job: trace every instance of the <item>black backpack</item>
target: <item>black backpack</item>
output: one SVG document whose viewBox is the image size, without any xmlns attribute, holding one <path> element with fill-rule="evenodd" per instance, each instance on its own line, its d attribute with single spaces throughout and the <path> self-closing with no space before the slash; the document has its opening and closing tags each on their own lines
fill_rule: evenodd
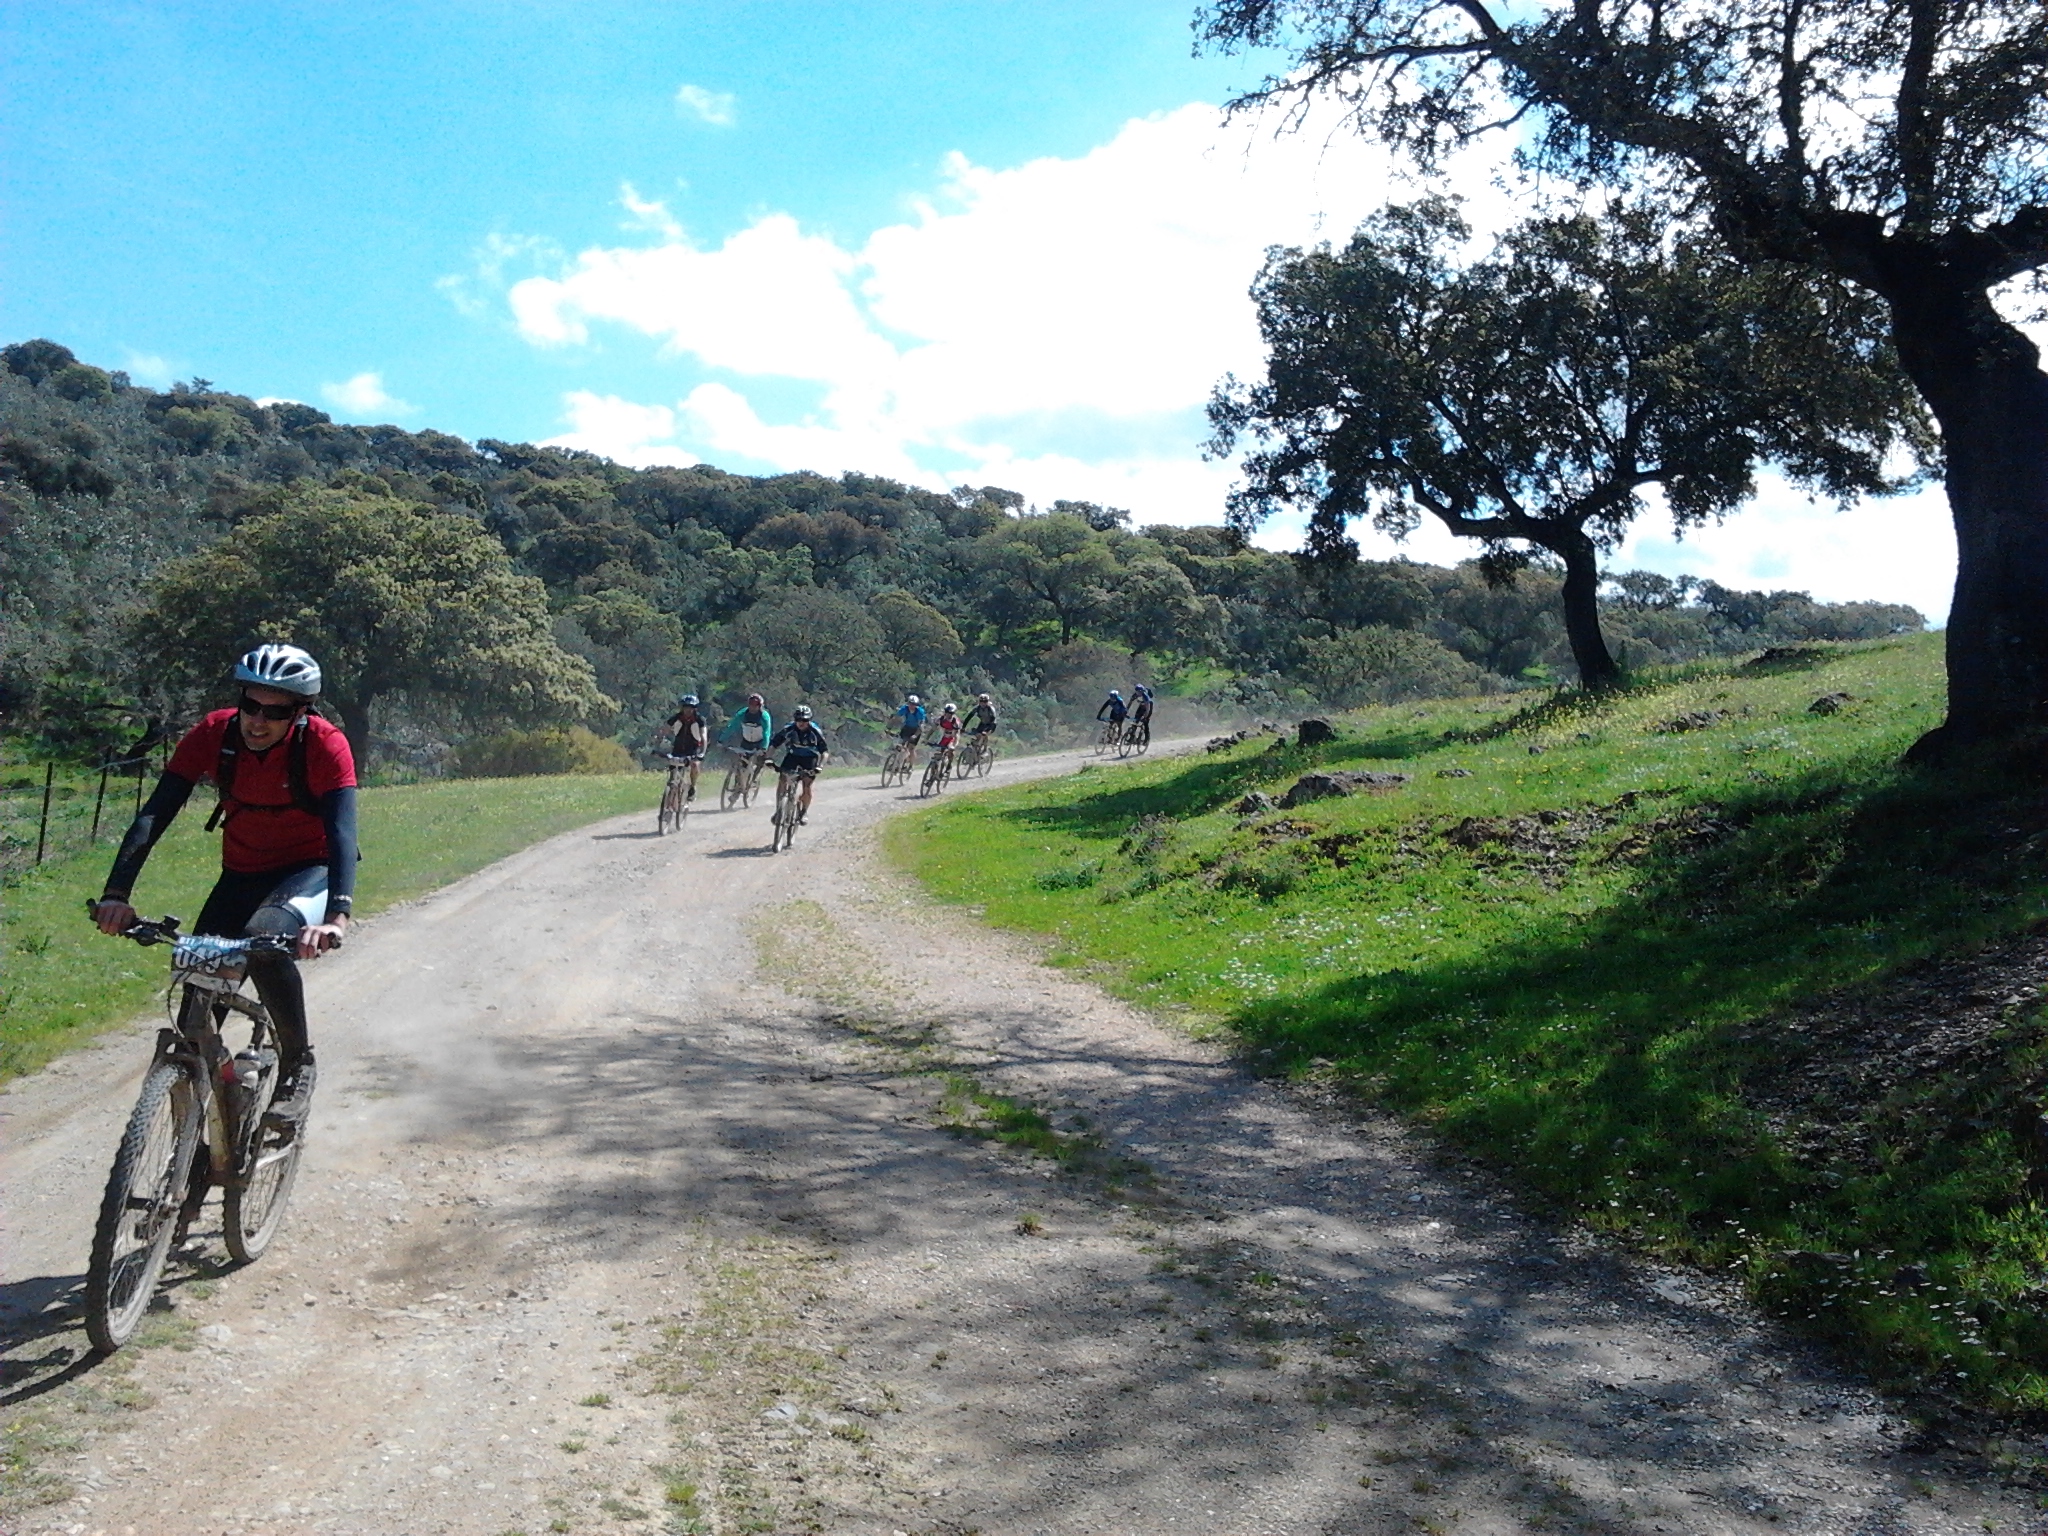
<svg viewBox="0 0 2048 1536">
<path fill-rule="evenodd" d="M 247 809 L 276 812 L 286 807 L 246 805 L 232 801 L 232 790 L 237 764 L 242 753 L 237 722 L 231 720 L 222 735 L 215 771 L 218 800 L 205 829 L 210 832 L 238 811 Z M 292 807 L 317 818 L 322 815 L 321 806 L 310 790 L 308 766 L 309 735 L 308 718 L 303 715 L 293 725 L 287 742 L 286 779 Z"/>
</svg>

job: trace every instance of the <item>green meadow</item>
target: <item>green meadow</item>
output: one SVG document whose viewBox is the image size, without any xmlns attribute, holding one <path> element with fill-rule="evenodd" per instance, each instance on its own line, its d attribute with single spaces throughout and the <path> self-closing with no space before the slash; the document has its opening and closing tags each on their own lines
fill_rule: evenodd
<svg viewBox="0 0 2048 1536">
<path fill-rule="evenodd" d="M 149 1006 L 167 981 L 163 951 L 147 951 L 102 937 L 85 918 L 84 902 L 98 895 L 126 818 L 123 814 L 100 845 L 42 864 L 0 889 L 0 1082 L 34 1068 Z M 644 809 L 651 818 L 663 781 L 658 775 L 637 774 L 453 780 L 363 790 L 359 807 L 362 845 L 357 911 L 366 916 L 438 888 L 542 839 L 613 815 Z M 136 891 L 136 903 L 149 917 L 174 912 L 190 924 L 218 870 L 219 836 L 203 832 L 211 796 L 198 794 L 155 850 Z"/>
<path fill-rule="evenodd" d="M 1952 997 L 1942 966 L 2008 964 L 2000 947 L 2048 916 L 2040 789 L 1991 769 L 1905 770 L 1899 755 L 1942 715 L 1941 636 L 1819 648 L 1653 677 L 1603 701 L 1500 699 L 1392 707 L 1340 718 L 1338 741 L 1308 750 L 1258 737 L 1217 753 L 1087 768 L 1079 775 L 951 801 L 891 824 L 891 852 L 941 896 L 1046 940 L 1049 957 L 1197 1031 L 1225 1036 L 1256 1071 L 1331 1077 L 1504 1172 L 1536 1205 L 1657 1253 L 1738 1276 L 1763 1303 L 1854 1355 L 1880 1380 L 2002 1411 L 2048 1411 L 2048 1219 L 2024 1138 L 2048 1077 L 2038 990 Z M 1407 781 L 1286 809 L 1240 811 L 1250 791 L 1277 798 L 1308 770 L 1376 770 Z M 1828 694 L 1847 695 L 1833 714 L 1809 707 Z"/>
</svg>

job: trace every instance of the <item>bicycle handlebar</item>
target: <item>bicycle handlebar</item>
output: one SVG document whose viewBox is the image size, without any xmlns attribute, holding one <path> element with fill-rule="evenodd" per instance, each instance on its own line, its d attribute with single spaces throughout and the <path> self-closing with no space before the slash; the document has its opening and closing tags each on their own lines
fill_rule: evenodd
<svg viewBox="0 0 2048 1536">
<path fill-rule="evenodd" d="M 156 920 L 142 919 L 122 930 L 118 935 L 144 946 L 174 944 L 183 939 L 194 936 L 180 932 L 180 918 L 167 914 Z M 274 950 L 288 953 L 296 948 L 296 937 L 272 934 L 257 934 L 238 939 L 220 938 L 219 943 L 254 950 Z M 86 905 L 88 913 L 92 913 L 100 903 L 88 898 Z"/>
</svg>

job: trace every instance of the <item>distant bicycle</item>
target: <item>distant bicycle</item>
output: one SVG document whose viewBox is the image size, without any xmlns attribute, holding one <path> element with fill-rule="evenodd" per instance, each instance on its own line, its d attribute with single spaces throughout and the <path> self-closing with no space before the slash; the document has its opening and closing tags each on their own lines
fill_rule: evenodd
<svg viewBox="0 0 2048 1536">
<path fill-rule="evenodd" d="M 998 754 L 993 732 L 982 732 L 971 736 L 960 760 L 958 771 L 961 776 L 973 775 L 987 777 L 996 762 Z"/>
<path fill-rule="evenodd" d="M 883 761 L 881 772 L 881 787 L 886 789 L 897 783 L 907 783 L 913 764 L 913 747 L 911 743 L 900 740 L 890 748 Z"/>
<path fill-rule="evenodd" d="M 723 810 L 741 809 L 752 804 L 758 792 L 760 775 L 766 756 L 765 751 L 758 749 L 749 751 L 727 747 L 732 759 L 721 788 L 720 805 Z"/>
<path fill-rule="evenodd" d="M 920 798 L 939 794 L 953 775 L 956 752 L 954 748 L 945 747 L 934 751 L 928 761 L 919 792 Z"/>
<path fill-rule="evenodd" d="M 668 777 L 658 812 L 657 836 L 679 830 L 694 799 L 700 759 L 661 754 L 668 765 Z"/>
<path fill-rule="evenodd" d="M 776 803 L 772 821 L 771 852 L 780 852 L 793 846 L 794 833 L 803 823 L 801 788 L 804 783 L 817 778 L 817 769 L 793 769 L 782 771 L 778 777 Z"/>
<path fill-rule="evenodd" d="M 1095 748 L 1097 756 L 1117 750 L 1121 742 L 1124 728 L 1121 722 L 1111 721 L 1106 723 Z"/>
<path fill-rule="evenodd" d="M 1118 756 L 1141 755 L 1149 748 L 1150 734 L 1149 721 L 1133 719 L 1126 722 L 1117 748 Z"/>
<path fill-rule="evenodd" d="M 288 1103 L 273 1103 L 279 1071 L 273 1022 L 260 1001 L 241 991 L 252 950 L 293 950 L 295 939 L 275 935 L 235 939 L 179 934 L 177 917 L 131 925 L 122 935 L 144 945 L 171 944 L 175 1025 L 162 1030 L 106 1185 L 93 1240 L 85 1287 L 86 1330 L 97 1350 L 110 1354 L 132 1339 L 150 1305 L 172 1246 L 183 1238 L 213 1184 L 223 1189 L 225 1243 L 232 1258 L 251 1262 L 266 1250 L 282 1221 L 304 1147 L 312 1086 L 310 1075 Z M 230 1012 L 242 1014 L 250 1023 L 248 1044 L 232 1052 L 221 1031 Z"/>
</svg>

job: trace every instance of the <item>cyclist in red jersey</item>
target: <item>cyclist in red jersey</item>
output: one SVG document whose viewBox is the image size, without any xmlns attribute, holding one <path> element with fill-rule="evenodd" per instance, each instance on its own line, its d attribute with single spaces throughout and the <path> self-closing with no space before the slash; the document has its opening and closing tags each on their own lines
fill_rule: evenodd
<svg viewBox="0 0 2048 1536">
<path fill-rule="evenodd" d="M 318 662 L 298 647 L 270 643 L 244 654 L 233 671 L 243 691 L 236 707 L 209 713 L 182 738 L 151 796 L 126 834 L 93 916 L 103 933 L 118 934 L 138 920 L 129 895 L 150 852 L 201 780 L 213 780 L 221 791 L 218 819 L 223 829 L 222 871 L 191 932 L 216 936 L 295 935 L 297 958 L 310 959 L 341 943 L 350 919 L 356 862 L 356 774 L 346 735 L 310 709 L 322 686 Z M 249 956 L 249 971 L 278 1031 L 281 1100 L 304 1100 L 313 1076 L 301 978 L 293 954 L 257 950 Z"/>
</svg>

